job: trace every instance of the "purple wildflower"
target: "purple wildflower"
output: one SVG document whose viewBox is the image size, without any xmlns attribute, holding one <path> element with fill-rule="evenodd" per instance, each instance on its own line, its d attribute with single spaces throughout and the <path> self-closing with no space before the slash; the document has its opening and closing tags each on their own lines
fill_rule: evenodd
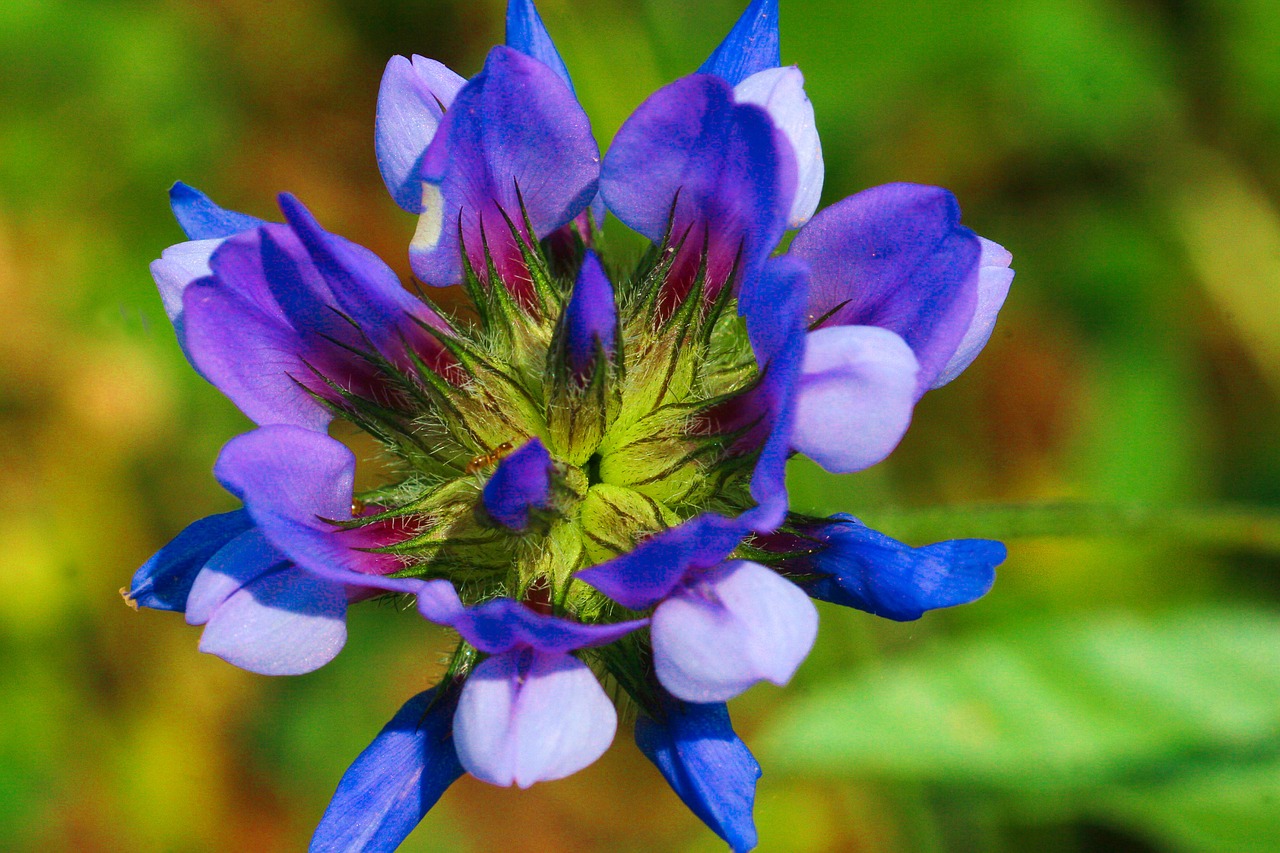
<svg viewBox="0 0 1280 853">
<path fill-rule="evenodd" d="M 801 72 L 780 62 L 777 0 L 755 0 L 700 70 L 657 91 L 625 122 L 602 161 L 565 65 L 530 0 L 510 0 L 506 38 L 470 81 L 424 57 L 391 59 L 378 98 L 374 150 L 390 195 L 419 222 L 408 252 L 416 276 L 429 288 L 460 285 L 475 307 L 475 319 L 449 316 L 409 292 L 373 253 L 327 232 L 293 196 L 281 195 L 282 224 L 230 212 L 181 183 L 170 198 L 189 241 L 167 249 L 151 270 L 190 362 L 259 426 L 225 446 L 214 473 L 245 509 L 196 522 L 139 570 L 127 595 L 135 605 L 178 611 L 205 628 L 200 647 L 257 673 L 288 674 L 313 670 L 341 650 L 348 604 L 381 595 L 413 596 L 419 614 L 460 638 L 442 683 L 410 699 L 346 773 L 312 841 L 312 850 L 392 850 L 463 771 L 496 785 L 526 786 L 577 772 L 609 748 L 619 719 L 605 686 L 614 686 L 637 706 L 636 741 L 690 809 L 739 852 L 757 843 L 751 812 L 759 766 L 732 729 L 724 703 L 762 679 L 785 685 L 815 642 L 818 598 L 899 620 L 977 598 L 988 589 L 1005 551 L 999 543 L 961 540 L 913 549 L 842 516 L 819 521 L 788 513 L 784 465 L 799 450 L 835 472 L 855 471 L 881 461 L 903 436 L 920 395 L 955 378 L 985 345 L 1012 279 L 1009 253 L 960 225 L 957 203 L 945 190 L 902 183 L 866 190 L 815 215 L 823 182 L 823 155 Z M 355 494 L 355 454 L 325 432 L 332 419 L 345 419 L 376 439 L 389 463 L 384 486 Z M 592 246 L 606 207 L 655 246 L 634 269 L 611 266 Z M 786 254 L 773 254 L 789 229 L 799 229 Z"/>
</svg>

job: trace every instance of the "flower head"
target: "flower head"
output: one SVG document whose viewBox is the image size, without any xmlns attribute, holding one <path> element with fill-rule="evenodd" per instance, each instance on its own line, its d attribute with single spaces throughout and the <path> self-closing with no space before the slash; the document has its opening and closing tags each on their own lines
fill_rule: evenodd
<svg viewBox="0 0 1280 853">
<path fill-rule="evenodd" d="M 170 196 L 189 241 L 167 249 L 151 269 L 190 362 L 259 426 L 225 446 L 214 473 L 245 509 L 196 522 L 137 572 L 127 597 L 140 606 L 181 611 L 206 630 L 200 648 L 266 675 L 306 672 L 332 659 L 344 643 L 347 605 L 381 595 L 411 596 L 422 618 L 455 631 L 459 644 L 441 684 L 409 700 L 345 775 L 311 845 L 316 850 L 393 849 L 459 774 L 521 787 L 575 773 L 607 750 L 619 721 L 603 679 L 637 708 L 636 741 L 688 806 L 737 851 L 755 846 L 751 809 L 759 767 L 731 728 L 724 703 L 762 679 L 785 685 L 814 644 L 818 618 L 811 596 L 901 620 L 982 595 L 1004 553 L 998 543 L 946 543 L 915 550 L 840 516 L 823 522 L 788 514 L 784 464 L 797 449 L 834 471 L 857 471 L 883 459 L 904 434 L 919 396 L 960 373 L 986 342 L 1011 279 L 1008 253 L 960 225 L 956 201 L 942 189 L 902 184 L 870 189 L 815 215 L 824 176 L 820 142 L 799 69 L 780 66 L 777 0 L 755 0 L 699 72 L 670 83 L 637 108 L 602 160 L 564 63 L 530 0 L 510 0 L 506 38 L 470 81 L 423 57 L 391 59 L 379 91 L 374 150 L 389 193 L 418 223 L 407 253 L 422 287 L 415 297 L 373 253 L 327 232 L 295 197 L 280 196 L 281 223 L 227 211 L 182 184 Z M 377 440 L 387 461 L 382 486 L 355 494 L 355 455 L 326 432 L 332 419 L 346 420 Z M 622 267 L 595 249 L 605 207 L 653 244 L 639 264 Z M 475 314 L 454 316 L 431 303 L 431 288 L 461 286 Z M 774 254 L 788 229 L 799 229 L 786 254 Z"/>
</svg>

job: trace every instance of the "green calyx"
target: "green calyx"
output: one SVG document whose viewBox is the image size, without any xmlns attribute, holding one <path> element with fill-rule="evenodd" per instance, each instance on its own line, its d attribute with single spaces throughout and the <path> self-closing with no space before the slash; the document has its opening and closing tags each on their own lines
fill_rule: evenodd
<svg viewBox="0 0 1280 853">
<path fill-rule="evenodd" d="M 344 526 L 389 525 L 402 533 L 399 542 L 379 550 L 403 560 L 401 575 L 449 579 L 468 604 L 504 595 L 529 600 L 590 623 L 623 617 L 622 608 L 573 577 L 575 571 L 625 553 L 652 534 L 710 509 L 735 515 L 752 504 L 747 488 L 755 454 L 734 447 L 741 434 L 722 424 L 724 408 L 756 382 L 759 372 L 729 288 L 708 300 L 700 277 L 681 304 L 661 317 L 655 296 L 665 278 L 671 252 L 660 246 L 628 274 L 610 270 L 618 312 L 617 339 L 610 352 L 600 345 L 586 372 L 570 370 L 565 350 L 563 317 L 574 279 L 552 273 L 544 247 L 519 239 L 529 277 L 517 294 L 490 264 L 483 278 L 468 264 L 463 287 L 475 305 L 474 317 L 451 317 L 449 333 L 424 327 L 447 352 L 447 367 L 433 369 L 416 357 L 409 370 L 365 353 L 390 391 L 375 402 L 330 384 L 339 402 L 325 401 L 332 411 L 379 440 L 389 484 L 357 495 L 366 510 Z M 528 528 L 516 532 L 494 521 L 483 508 L 482 491 L 502 458 L 537 436 L 554 460 L 550 504 L 533 512 Z M 578 258 L 557 267 L 575 269 L 585 247 L 579 240 Z"/>
</svg>

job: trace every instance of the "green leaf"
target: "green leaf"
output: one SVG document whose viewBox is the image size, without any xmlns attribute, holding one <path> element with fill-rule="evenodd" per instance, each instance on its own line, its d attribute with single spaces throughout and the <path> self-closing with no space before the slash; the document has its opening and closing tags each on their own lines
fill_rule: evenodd
<svg viewBox="0 0 1280 853">
<path fill-rule="evenodd" d="M 854 777 L 877 776 L 951 785 L 984 786 L 1017 795 L 1058 795 L 1165 782 L 1200 767 L 1255 754 L 1275 755 L 1280 744 L 1280 617 L 1252 610 L 1204 609 L 1147 618 L 1125 615 L 1079 621 L 1062 619 L 997 629 L 975 639 L 922 649 L 819 688 L 779 720 L 762 738 L 762 761 L 789 772 Z"/>
</svg>

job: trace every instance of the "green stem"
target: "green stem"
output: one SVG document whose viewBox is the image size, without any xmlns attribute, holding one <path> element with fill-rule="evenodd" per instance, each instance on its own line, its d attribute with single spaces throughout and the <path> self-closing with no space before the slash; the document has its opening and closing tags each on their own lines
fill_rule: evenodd
<svg viewBox="0 0 1280 853">
<path fill-rule="evenodd" d="M 1055 504 L 987 505 L 909 509 L 880 509 L 861 516 L 865 522 L 875 528 L 912 542 L 934 541 L 962 536 L 1007 539 L 1055 537 L 1144 539 L 1186 545 L 1280 555 L 1280 509 L 1224 505 L 1193 507 L 1155 507 L 1061 503 Z"/>
</svg>

